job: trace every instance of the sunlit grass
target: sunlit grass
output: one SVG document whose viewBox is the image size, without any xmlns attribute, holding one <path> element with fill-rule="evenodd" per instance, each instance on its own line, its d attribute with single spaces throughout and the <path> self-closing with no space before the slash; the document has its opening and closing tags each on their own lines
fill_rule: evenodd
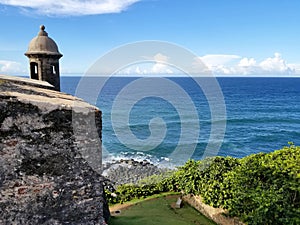
<svg viewBox="0 0 300 225">
<path fill-rule="evenodd" d="M 120 214 L 112 216 L 109 223 L 111 225 L 161 225 L 161 224 L 166 225 L 190 225 L 194 224 L 199 225 L 211 225 L 215 224 L 200 213 L 196 210 L 187 204 L 183 204 L 183 207 L 179 209 L 174 208 L 178 195 L 171 195 L 155 198 L 149 199 L 135 203 L 131 206 L 125 209 L 121 210 Z"/>
</svg>

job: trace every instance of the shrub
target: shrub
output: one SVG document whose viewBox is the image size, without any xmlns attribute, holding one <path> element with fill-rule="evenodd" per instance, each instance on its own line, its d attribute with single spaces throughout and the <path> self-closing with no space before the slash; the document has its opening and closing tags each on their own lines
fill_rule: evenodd
<svg viewBox="0 0 300 225">
<path fill-rule="evenodd" d="M 229 193 L 231 197 L 225 201 L 225 206 L 229 209 L 230 215 L 240 217 L 250 224 L 300 224 L 300 189 L 299 185 L 300 181 L 300 148 L 293 145 L 271 153 L 251 155 L 240 160 L 241 165 L 228 173 L 224 181 L 224 185 L 230 186 Z"/>
</svg>

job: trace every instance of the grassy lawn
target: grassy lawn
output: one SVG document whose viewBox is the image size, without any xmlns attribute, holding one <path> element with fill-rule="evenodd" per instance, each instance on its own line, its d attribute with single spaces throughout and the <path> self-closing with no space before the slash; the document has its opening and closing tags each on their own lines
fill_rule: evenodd
<svg viewBox="0 0 300 225">
<path fill-rule="evenodd" d="M 122 209 L 120 214 L 112 216 L 110 220 L 109 225 L 176 225 L 211 225 L 216 224 L 209 220 L 193 208 L 186 204 L 184 204 L 182 208 L 178 209 L 174 208 L 178 196 L 172 196 L 165 196 L 136 203 L 133 205 L 125 209 Z"/>
</svg>

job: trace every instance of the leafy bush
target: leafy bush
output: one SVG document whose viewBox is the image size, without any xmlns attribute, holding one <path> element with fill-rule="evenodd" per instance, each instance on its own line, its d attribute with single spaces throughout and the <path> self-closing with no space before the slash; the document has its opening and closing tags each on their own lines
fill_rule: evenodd
<svg viewBox="0 0 300 225">
<path fill-rule="evenodd" d="M 113 193 L 107 190 L 106 191 L 106 198 L 110 205 L 111 204 L 122 203 L 135 199 L 145 198 L 152 195 L 156 194 L 161 193 L 161 192 L 156 184 L 148 185 L 139 185 L 129 184 L 126 184 L 118 186 L 117 190 Z"/>
<path fill-rule="evenodd" d="M 239 217 L 250 224 L 300 224 L 300 148 L 293 145 L 271 153 L 251 155 L 240 160 L 241 165 L 228 173 L 223 184 L 231 187 L 226 191 L 231 197 L 226 200 L 225 206 L 229 209 L 230 215 Z"/>
<path fill-rule="evenodd" d="M 163 188 L 163 190 L 174 191 L 182 191 L 186 193 L 195 193 L 195 194 L 199 192 L 198 190 L 201 178 L 201 168 L 200 170 L 201 161 L 199 161 L 189 160 L 185 165 L 179 168 L 169 177 L 162 181 L 162 183 L 160 184 Z"/>
<path fill-rule="evenodd" d="M 215 207 L 219 207 L 224 205 L 225 200 L 231 197 L 225 190 L 230 187 L 224 186 L 224 180 L 226 176 L 227 172 L 232 170 L 239 165 L 239 160 L 235 158 L 229 157 L 215 157 L 203 171 L 199 195 L 200 194 L 202 197 L 204 202 L 211 205 Z"/>
<path fill-rule="evenodd" d="M 173 173 L 173 175 L 164 181 L 165 189 L 175 191 L 182 191 L 187 194 L 193 194 L 202 196 L 204 201 L 214 206 L 218 207 L 224 203 L 223 199 L 228 197 L 226 193 L 222 197 L 222 193 L 219 192 L 223 189 L 223 184 L 224 176 L 227 172 L 239 165 L 239 160 L 235 158 L 229 157 L 216 157 L 198 161 L 190 160 L 183 166 Z"/>
</svg>

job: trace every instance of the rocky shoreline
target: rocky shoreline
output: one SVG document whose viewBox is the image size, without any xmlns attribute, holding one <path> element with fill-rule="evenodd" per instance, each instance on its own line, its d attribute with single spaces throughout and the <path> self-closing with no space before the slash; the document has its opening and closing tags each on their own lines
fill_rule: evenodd
<svg viewBox="0 0 300 225">
<path fill-rule="evenodd" d="M 123 159 L 103 164 L 103 171 L 102 175 L 112 182 L 113 185 L 116 186 L 129 183 L 135 184 L 142 179 L 143 179 L 152 175 L 158 175 L 163 173 L 169 170 L 170 169 L 165 168 L 161 168 L 153 164 L 146 160 L 140 161 L 139 161 L 132 159 Z"/>
</svg>

